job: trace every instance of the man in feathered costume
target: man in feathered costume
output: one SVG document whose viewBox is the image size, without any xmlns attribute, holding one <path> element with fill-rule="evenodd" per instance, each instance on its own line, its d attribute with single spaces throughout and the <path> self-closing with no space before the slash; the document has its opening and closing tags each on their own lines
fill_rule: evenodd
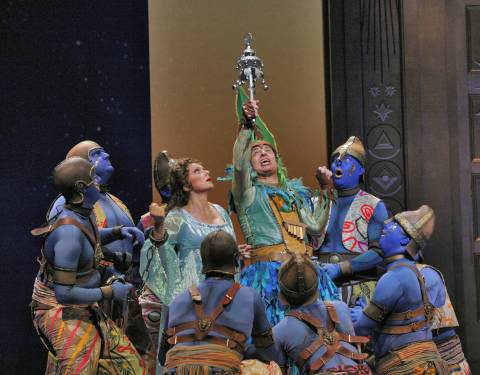
<svg viewBox="0 0 480 375">
<path fill-rule="evenodd" d="M 282 262 L 289 258 L 289 253 L 311 254 L 311 248 L 308 243 L 308 234 L 318 234 L 323 231 L 328 214 L 324 206 L 312 206 L 312 192 L 302 184 L 301 179 L 288 179 L 273 135 L 258 116 L 258 101 L 247 101 L 247 96 L 240 88 L 237 92 L 237 114 L 240 124 L 240 130 L 233 149 L 233 165 L 232 202 L 246 241 L 251 247 L 249 252 L 250 264 L 242 271 L 241 284 L 253 287 L 259 291 L 265 303 L 270 323 L 275 324 L 284 317 L 284 309 L 278 300 L 278 270 Z M 337 298 L 338 292 L 332 281 L 324 271 L 319 270 L 319 290 L 321 298 L 327 300 Z"/>
</svg>

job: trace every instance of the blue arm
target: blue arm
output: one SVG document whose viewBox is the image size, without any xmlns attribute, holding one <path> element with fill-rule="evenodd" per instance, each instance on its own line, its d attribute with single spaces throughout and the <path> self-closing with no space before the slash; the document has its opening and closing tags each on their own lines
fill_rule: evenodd
<svg viewBox="0 0 480 375">
<path fill-rule="evenodd" d="M 350 262 L 352 269 L 352 273 L 355 274 L 360 272 L 367 271 L 378 266 L 383 263 L 383 258 L 377 251 L 370 249 L 364 253 L 350 260 Z"/>
<path fill-rule="evenodd" d="M 381 200 L 377 205 L 375 209 L 371 219 L 368 226 L 368 238 L 370 243 L 379 241 L 382 230 L 384 223 L 388 218 L 388 213 L 384 203 Z"/>
<path fill-rule="evenodd" d="M 360 272 L 367 271 L 380 265 L 383 261 L 382 252 L 378 245 L 363 254 L 351 260 L 351 265 L 353 274 Z M 378 243 L 382 230 L 384 222 L 388 219 L 388 213 L 384 203 L 381 200 L 377 205 L 368 226 L 368 240 L 370 244 L 374 243 Z"/>
<path fill-rule="evenodd" d="M 440 307 L 444 305 L 446 297 L 446 288 L 443 282 L 442 278 L 437 271 L 430 267 L 424 267 L 421 272 L 424 277 L 428 296 L 431 303 L 436 307 Z"/>
<path fill-rule="evenodd" d="M 266 315 L 264 302 L 258 293 L 254 290 L 254 319 L 252 331 L 252 335 L 259 334 L 268 331 L 271 327 Z M 275 360 L 277 355 L 275 346 L 273 344 L 263 348 L 255 347 L 255 353 L 264 361 L 268 361 Z"/>
</svg>

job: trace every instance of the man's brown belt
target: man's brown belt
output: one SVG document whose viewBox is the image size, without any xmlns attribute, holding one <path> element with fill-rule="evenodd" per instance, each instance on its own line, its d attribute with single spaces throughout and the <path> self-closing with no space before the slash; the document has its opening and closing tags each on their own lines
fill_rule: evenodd
<svg viewBox="0 0 480 375">
<path fill-rule="evenodd" d="M 276 261 L 281 263 L 289 259 L 289 255 L 285 243 L 267 246 L 257 248 L 252 250 L 250 260 L 252 264 L 263 261 L 264 262 L 269 262 Z M 306 253 L 311 255 L 311 247 L 306 244 Z"/>
<path fill-rule="evenodd" d="M 321 253 L 315 254 L 317 257 L 319 262 L 324 263 L 339 263 L 339 262 L 352 259 L 356 257 L 361 254 L 355 253 L 333 253 L 329 252 L 327 253 Z"/>
</svg>

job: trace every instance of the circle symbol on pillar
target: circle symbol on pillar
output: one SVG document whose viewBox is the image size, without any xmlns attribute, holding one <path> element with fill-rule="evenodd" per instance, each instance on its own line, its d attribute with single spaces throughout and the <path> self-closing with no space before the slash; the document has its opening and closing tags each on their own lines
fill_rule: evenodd
<svg viewBox="0 0 480 375">
<path fill-rule="evenodd" d="M 393 196 L 401 190 L 403 181 L 402 173 L 399 167 L 393 163 L 388 161 L 382 161 L 377 163 L 369 169 L 367 179 L 368 186 L 374 194 L 381 196 Z"/>
<path fill-rule="evenodd" d="M 369 130 L 367 137 L 367 148 L 370 155 L 377 159 L 384 160 L 390 159 L 396 156 L 400 152 L 401 142 L 400 132 L 391 125 L 379 125 Z"/>
</svg>

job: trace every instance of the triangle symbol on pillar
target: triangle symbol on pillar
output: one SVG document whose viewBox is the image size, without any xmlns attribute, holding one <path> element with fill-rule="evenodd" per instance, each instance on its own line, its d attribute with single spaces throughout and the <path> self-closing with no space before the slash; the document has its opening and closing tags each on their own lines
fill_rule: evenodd
<svg viewBox="0 0 480 375">
<path fill-rule="evenodd" d="M 391 141 L 385 132 L 386 131 L 382 131 L 382 132 L 376 143 L 374 147 L 375 150 L 390 150 L 395 148 Z"/>
</svg>

